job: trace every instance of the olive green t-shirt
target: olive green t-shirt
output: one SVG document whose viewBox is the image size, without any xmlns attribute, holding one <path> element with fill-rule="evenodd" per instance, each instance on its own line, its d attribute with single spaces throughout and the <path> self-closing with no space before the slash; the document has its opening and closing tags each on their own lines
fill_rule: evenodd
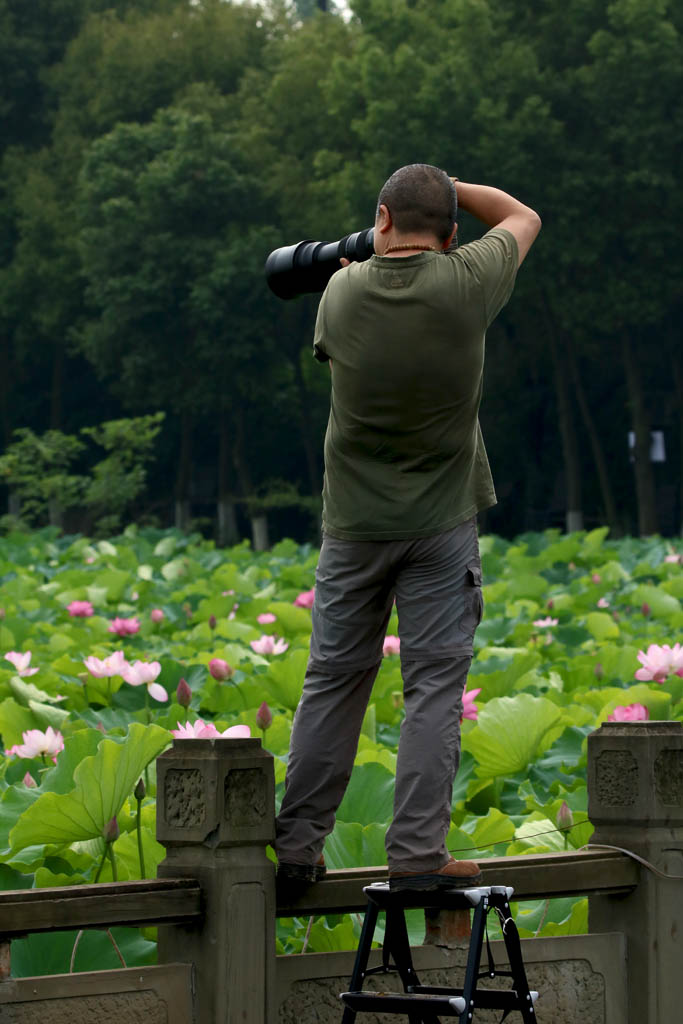
<svg viewBox="0 0 683 1024">
<path fill-rule="evenodd" d="M 321 299 L 313 346 L 317 359 L 332 361 L 331 407 L 325 441 L 325 473 L 323 493 L 323 530 L 331 536 L 350 540 L 386 540 L 428 536 L 450 529 L 497 502 L 478 419 L 484 362 L 485 330 L 511 295 L 518 264 L 517 242 L 511 233 L 495 228 L 480 239 L 449 253 L 424 252 L 406 257 L 371 257 L 367 262 L 353 263 L 333 275 Z"/>
</svg>

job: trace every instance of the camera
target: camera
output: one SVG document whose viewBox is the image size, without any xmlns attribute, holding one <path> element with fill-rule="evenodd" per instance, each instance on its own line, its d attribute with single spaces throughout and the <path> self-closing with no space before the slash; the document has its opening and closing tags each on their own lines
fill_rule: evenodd
<svg viewBox="0 0 683 1024">
<path fill-rule="evenodd" d="M 350 261 L 363 262 L 373 254 L 373 228 L 368 228 L 348 235 L 336 242 L 322 242 L 307 240 L 274 250 L 267 258 L 264 269 L 268 285 L 273 293 L 280 298 L 287 300 L 306 293 L 322 292 L 332 276 L 340 267 L 340 259 L 344 257 Z"/>
</svg>

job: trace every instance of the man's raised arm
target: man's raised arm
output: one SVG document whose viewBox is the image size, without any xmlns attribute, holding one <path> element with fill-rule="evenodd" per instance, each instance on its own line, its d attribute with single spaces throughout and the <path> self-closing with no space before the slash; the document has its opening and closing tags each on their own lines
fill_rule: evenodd
<svg viewBox="0 0 683 1024">
<path fill-rule="evenodd" d="M 541 229 L 541 220 L 536 212 L 505 192 L 497 188 L 454 180 L 459 207 L 470 213 L 490 227 L 504 228 L 514 236 L 517 242 L 520 266 Z"/>
</svg>

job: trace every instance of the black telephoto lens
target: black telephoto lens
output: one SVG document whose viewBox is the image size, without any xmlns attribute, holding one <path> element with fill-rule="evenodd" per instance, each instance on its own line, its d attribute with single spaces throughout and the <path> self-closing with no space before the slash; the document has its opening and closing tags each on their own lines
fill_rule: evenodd
<svg viewBox="0 0 683 1024">
<path fill-rule="evenodd" d="M 366 260 L 373 254 L 373 229 L 369 228 L 349 235 L 336 242 L 320 242 L 305 240 L 296 244 L 279 248 L 269 254 L 264 269 L 268 285 L 275 295 L 282 299 L 290 299 L 305 293 L 322 292 L 332 276 L 340 267 L 341 257 L 360 262 Z"/>
</svg>

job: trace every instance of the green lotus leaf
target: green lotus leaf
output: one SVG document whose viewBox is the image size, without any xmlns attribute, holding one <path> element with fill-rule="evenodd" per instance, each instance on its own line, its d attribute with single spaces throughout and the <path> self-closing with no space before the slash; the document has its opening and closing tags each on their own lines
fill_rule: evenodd
<svg viewBox="0 0 683 1024">
<path fill-rule="evenodd" d="M 21 703 L 28 706 L 30 700 L 48 704 L 59 703 L 61 698 L 50 695 L 33 684 L 18 676 L 14 676 L 10 681 L 10 688 L 17 699 Z"/>
<path fill-rule="evenodd" d="M 295 605 L 277 601 L 268 603 L 268 611 L 277 616 L 277 622 L 265 628 L 264 632 L 274 632 L 287 638 L 300 634 L 310 635 L 311 631 L 311 614 L 309 610 Z"/>
<path fill-rule="evenodd" d="M 272 703 L 292 710 L 296 709 L 301 695 L 308 658 L 308 652 L 304 650 L 293 650 L 287 657 L 283 657 L 279 660 L 274 656 L 269 664 L 267 674 L 264 679 L 272 698 Z"/>
<path fill-rule="evenodd" d="M 22 733 L 27 730 L 37 728 L 38 723 L 31 709 L 23 706 L 12 698 L 8 697 L 0 705 L 0 735 L 4 749 L 22 742 Z"/>
<path fill-rule="evenodd" d="M 345 796 L 337 812 L 337 820 L 348 822 L 357 822 L 363 825 L 379 822 L 388 822 L 392 820 L 395 775 L 379 763 L 370 763 L 354 768 Z"/>
<path fill-rule="evenodd" d="M 515 836 L 515 824 L 507 815 L 502 813 L 498 808 L 492 807 L 485 817 L 471 818 L 462 823 L 461 830 L 470 836 L 478 853 L 490 855 L 500 854 L 504 851 L 491 848 L 502 843 L 506 843 Z"/>
<path fill-rule="evenodd" d="M 307 949 L 312 952 L 319 953 L 325 953 L 351 950 L 356 948 L 358 943 L 358 936 L 351 921 L 347 920 L 340 923 L 331 928 L 326 923 L 325 919 L 320 919 L 311 927 Z"/>
<path fill-rule="evenodd" d="M 591 612 L 586 617 L 586 627 L 593 637 L 598 640 L 602 641 L 615 638 L 619 636 L 620 632 L 619 628 L 613 618 L 608 614 L 604 612 Z"/>
<path fill-rule="evenodd" d="M 364 826 L 356 822 L 347 822 L 338 820 L 333 831 L 325 841 L 325 857 L 328 868 L 335 870 L 363 865 L 368 866 L 383 866 L 386 862 L 384 843 L 386 824 L 373 823 Z"/>
<path fill-rule="evenodd" d="M 635 607 L 648 605 L 652 616 L 656 618 L 667 618 L 681 610 L 681 604 L 677 597 L 670 593 L 665 592 L 661 587 L 648 584 L 640 584 L 629 594 L 629 602 Z"/>
<path fill-rule="evenodd" d="M 35 803 L 25 811 L 10 833 L 10 844 L 13 852 L 41 842 L 67 845 L 75 841 L 95 838 L 101 835 L 106 824 L 119 813 L 126 798 L 149 762 L 159 754 L 170 741 L 169 732 L 154 725 L 145 726 L 133 722 L 124 741 L 120 743 L 110 739 L 102 740 L 96 754 L 81 761 L 74 772 L 75 789 L 65 794 L 49 792 L 41 795 Z"/>
<path fill-rule="evenodd" d="M 515 698 L 503 697 L 492 699 L 481 709 L 475 728 L 463 736 L 463 748 L 469 750 L 477 762 L 477 775 L 483 778 L 512 775 L 526 769 L 531 762 L 551 746 L 561 733 L 568 722 L 563 710 L 547 699 L 520 692 Z"/>
</svg>

